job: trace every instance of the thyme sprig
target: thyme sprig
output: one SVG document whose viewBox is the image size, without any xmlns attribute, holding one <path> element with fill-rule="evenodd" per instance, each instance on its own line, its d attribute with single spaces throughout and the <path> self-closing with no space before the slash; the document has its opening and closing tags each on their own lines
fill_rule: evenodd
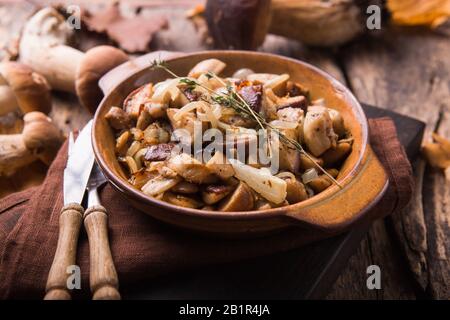
<svg viewBox="0 0 450 320">
<path fill-rule="evenodd" d="M 151 70 L 162 69 L 179 80 L 179 82 L 184 84 L 189 88 L 193 89 L 198 86 L 208 91 L 211 95 L 211 100 L 223 106 L 232 108 L 240 114 L 248 118 L 254 119 L 263 130 L 269 128 L 277 134 L 281 142 L 291 148 L 296 150 L 304 155 L 324 174 L 335 184 L 342 189 L 342 185 L 321 166 L 316 161 L 312 156 L 307 153 L 299 142 L 284 135 L 279 129 L 268 123 L 262 115 L 254 111 L 242 97 L 232 86 L 228 85 L 220 78 L 215 74 L 211 72 L 206 73 L 206 75 L 209 79 L 214 78 L 216 79 L 228 89 L 226 94 L 217 92 L 207 87 L 195 80 L 185 77 L 180 77 L 170 69 L 165 61 L 161 60 L 154 60 L 151 64 Z"/>
</svg>

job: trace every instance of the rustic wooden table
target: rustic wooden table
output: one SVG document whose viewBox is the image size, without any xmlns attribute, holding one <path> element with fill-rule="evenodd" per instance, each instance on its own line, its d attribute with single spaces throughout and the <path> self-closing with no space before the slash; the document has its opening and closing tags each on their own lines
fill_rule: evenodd
<svg viewBox="0 0 450 320">
<path fill-rule="evenodd" d="M 380 32 L 370 34 L 338 50 L 322 50 L 307 48 L 298 43 L 269 35 L 260 50 L 289 56 L 310 62 L 325 70 L 347 85 L 360 101 L 389 109 L 421 120 L 426 123 L 425 140 L 434 131 L 450 137 L 450 38 L 417 29 L 404 30 L 383 25 Z M 328 299 L 403 299 L 426 298 L 450 299 L 450 291 L 450 185 L 441 173 L 428 168 L 420 158 L 414 164 L 417 185 L 413 200 L 408 208 L 372 225 L 327 296 Z M 145 15 L 165 14 L 170 20 L 169 29 L 159 32 L 151 47 L 155 49 L 193 51 L 207 48 L 202 42 L 191 23 L 184 18 L 186 1 L 150 1 L 140 12 Z M 22 1 L 0 0 L 0 47 L 5 48 L 19 36 L 21 28 L 26 20 L 40 5 L 51 2 L 69 2 L 65 1 Z M 64 132 L 80 128 L 91 116 L 80 107 L 75 97 L 55 92 L 53 109 L 51 116 Z M 39 183 L 44 178 L 46 167 L 37 162 L 11 178 L 0 178 L 0 197 Z M 368 290 L 366 286 L 366 267 L 373 264 L 380 266 L 382 273 L 382 290 Z M 13 133 L 21 130 L 21 123 L 13 117 L 0 118 L 0 133 Z M 105 1 L 74 1 L 69 3 L 80 3 L 94 9 L 101 9 Z M 122 8 L 130 14 L 134 13 L 136 0 L 123 1 Z M 88 41 L 79 43 L 85 49 L 93 44 Z M 6 51 L 2 50 L 0 58 L 6 57 Z"/>
</svg>

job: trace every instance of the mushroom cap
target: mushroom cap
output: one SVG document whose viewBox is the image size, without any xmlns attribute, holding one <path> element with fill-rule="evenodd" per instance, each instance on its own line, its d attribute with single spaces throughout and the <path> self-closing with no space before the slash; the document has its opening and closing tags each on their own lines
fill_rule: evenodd
<svg viewBox="0 0 450 320">
<path fill-rule="evenodd" d="M 26 148 L 34 151 L 44 163 L 49 164 L 53 160 L 63 141 L 63 136 L 61 132 L 51 120 L 51 119 L 44 114 L 43 113 L 34 111 L 26 114 L 24 117 L 24 128 L 22 134 L 23 140 Z"/>
<path fill-rule="evenodd" d="M 51 110 L 51 96 L 50 92 L 51 88 L 45 78 L 31 69 L 31 68 L 24 64 L 16 62 L 3 62 L 0 66 L 0 73 L 13 92 L 19 106 L 23 113 L 27 113 L 33 111 L 39 111 L 48 114 Z"/>
<path fill-rule="evenodd" d="M 97 46 L 87 51 L 80 64 L 77 70 L 76 81 L 75 85 L 77 94 L 82 105 L 88 109 L 91 113 L 95 113 L 97 107 L 103 96 L 103 94 L 98 84 L 99 79 L 110 70 L 119 65 L 129 60 L 129 57 L 121 50 L 111 46 Z"/>
</svg>

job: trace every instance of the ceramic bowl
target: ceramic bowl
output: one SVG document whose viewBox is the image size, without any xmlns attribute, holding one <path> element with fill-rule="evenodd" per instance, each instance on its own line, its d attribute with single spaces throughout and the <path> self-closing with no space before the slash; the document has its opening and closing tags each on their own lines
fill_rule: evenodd
<svg viewBox="0 0 450 320">
<path fill-rule="evenodd" d="M 356 223 L 368 218 L 367 212 L 382 196 L 388 186 L 388 178 L 385 171 L 373 152 L 368 142 L 368 123 L 362 108 L 351 92 L 343 85 L 328 74 L 309 64 L 295 59 L 265 53 L 242 51 L 207 51 L 187 54 L 164 52 L 151 53 L 124 64 L 111 71 L 98 82 L 105 95 L 96 112 L 93 127 L 92 138 L 95 157 L 105 175 L 113 186 L 135 207 L 159 220 L 181 227 L 195 230 L 227 235 L 256 234 L 278 230 L 295 225 L 310 229 L 315 229 L 335 234 L 349 229 Z M 115 141 L 113 131 L 104 117 L 112 106 L 121 106 L 124 100 L 131 91 L 148 82 L 158 82 L 168 78 L 168 74 L 161 70 L 149 70 L 150 63 L 156 58 L 165 59 L 172 70 L 181 75 L 186 75 L 195 64 L 204 59 L 215 58 L 223 60 L 227 65 L 223 75 L 230 75 L 239 68 L 252 68 L 255 72 L 280 74 L 288 73 L 293 81 L 299 82 L 309 88 L 313 99 L 324 98 L 326 104 L 340 111 L 347 127 L 354 137 L 353 149 L 341 169 L 338 179 L 343 188 L 333 185 L 319 194 L 305 201 L 287 206 L 273 209 L 243 212 L 229 212 L 207 211 L 176 206 L 153 198 L 134 188 L 127 181 L 126 176 L 118 162 L 114 153 Z"/>
</svg>

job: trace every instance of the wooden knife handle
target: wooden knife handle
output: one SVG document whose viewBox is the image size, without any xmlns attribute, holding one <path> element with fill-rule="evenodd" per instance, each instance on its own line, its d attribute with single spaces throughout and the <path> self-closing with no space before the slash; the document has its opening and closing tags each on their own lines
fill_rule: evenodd
<svg viewBox="0 0 450 320">
<path fill-rule="evenodd" d="M 108 240 L 107 213 L 106 209 L 100 205 L 96 205 L 87 209 L 84 215 L 84 224 L 88 235 L 90 252 L 90 285 L 94 300 L 119 300 L 121 297 L 118 291 L 118 276 L 114 265 Z"/>
<path fill-rule="evenodd" d="M 75 203 L 74 203 L 63 206 L 59 219 L 59 233 L 57 247 L 52 265 L 47 279 L 45 300 L 70 300 L 71 298 L 70 292 L 67 286 L 67 277 L 68 279 L 67 267 L 76 263 L 77 243 L 84 210 L 83 207 Z"/>
</svg>

